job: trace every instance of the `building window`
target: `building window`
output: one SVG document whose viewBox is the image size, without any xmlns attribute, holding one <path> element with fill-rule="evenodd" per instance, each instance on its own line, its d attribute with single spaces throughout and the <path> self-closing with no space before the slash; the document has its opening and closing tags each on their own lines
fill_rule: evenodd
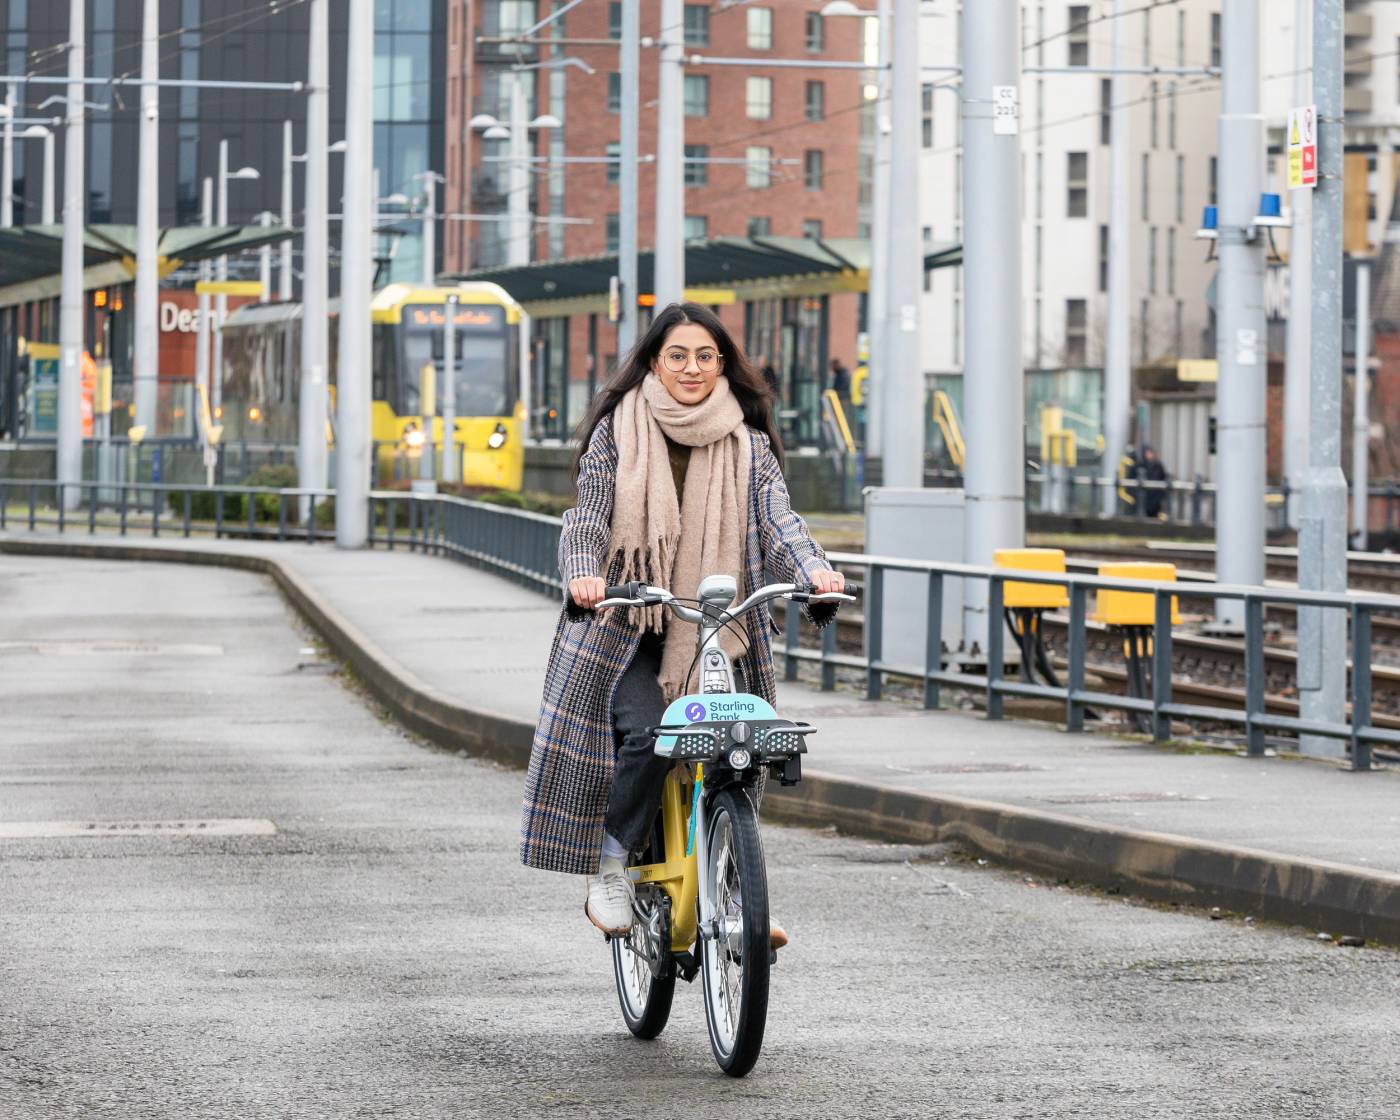
<svg viewBox="0 0 1400 1120">
<path fill-rule="evenodd" d="M 685 157 L 684 182 L 685 186 L 702 187 L 708 185 L 708 169 L 709 147 L 705 145 L 685 145 L 684 152 Z"/>
<path fill-rule="evenodd" d="M 1148 279 L 1148 292 L 1155 295 L 1157 291 L 1157 259 L 1158 229 L 1155 225 L 1149 228 Z"/>
<path fill-rule="evenodd" d="M 1065 364 L 1070 367 L 1084 367 L 1087 363 L 1087 301 L 1082 299 L 1067 299 L 1066 304 L 1065 335 Z"/>
<path fill-rule="evenodd" d="M 935 91 L 932 84 L 926 83 L 921 86 L 921 139 L 922 147 L 926 149 L 932 148 L 934 143 L 934 116 L 933 112 Z"/>
<path fill-rule="evenodd" d="M 771 78 L 750 76 L 746 80 L 746 116 L 752 120 L 766 120 L 772 117 L 772 82 Z"/>
<path fill-rule="evenodd" d="M 708 117 L 709 99 L 709 77 L 705 75 L 685 74 L 683 80 L 684 115 L 688 117 Z"/>
<path fill-rule="evenodd" d="M 1177 146 L 1177 116 L 1176 83 L 1171 83 L 1168 92 L 1168 146 L 1171 150 L 1175 150 Z"/>
<path fill-rule="evenodd" d="M 1177 67 L 1184 67 L 1186 54 L 1186 15 L 1184 11 L 1177 11 Z"/>
<path fill-rule="evenodd" d="M 620 113 L 621 95 L 621 77 L 619 72 L 609 72 L 607 83 L 607 110 L 611 113 Z"/>
<path fill-rule="evenodd" d="M 684 219 L 684 240 L 698 240 L 705 239 L 708 235 L 708 217 L 687 214 Z"/>
<path fill-rule="evenodd" d="M 771 185 L 771 163 L 772 151 L 770 147 L 750 146 L 746 148 L 746 184 L 749 188 L 764 189 Z"/>
<path fill-rule="evenodd" d="M 1068 66 L 1087 67 L 1089 63 L 1089 36 L 1088 31 L 1089 5 L 1071 5 L 1068 9 L 1068 25 L 1066 37 L 1068 48 Z"/>
<path fill-rule="evenodd" d="M 810 239 L 821 239 L 822 235 L 822 221 L 819 219 L 805 219 L 803 222 L 803 237 Z"/>
<path fill-rule="evenodd" d="M 771 233 L 771 220 L 767 217 L 749 217 L 747 224 L 747 236 L 751 238 L 767 236 Z"/>
<path fill-rule="evenodd" d="M 606 153 L 610 160 L 606 165 L 606 181 L 610 184 L 618 184 L 620 177 L 620 143 L 608 143 L 606 147 Z"/>
<path fill-rule="evenodd" d="M 824 19 L 819 13 L 809 12 L 805 16 L 805 42 L 806 50 L 810 53 L 820 53 L 825 49 L 824 38 Z"/>
<path fill-rule="evenodd" d="M 1183 355 L 1184 345 L 1183 322 L 1183 300 L 1177 299 L 1174 305 L 1174 335 L 1175 351 L 1178 356 Z"/>
<path fill-rule="evenodd" d="M 1151 26 L 1152 14 L 1150 10 L 1143 12 L 1142 39 L 1142 65 L 1149 68 L 1152 64 L 1151 47 Z"/>
<path fill-rule="evenodd" d="M 1149 327 L 1150 305 L 1148 299 L 1143 298 L 1140 303 L 1139 361 L 1144 364 L 1148 361 L 1149 349 Z"/>
<path fill-rule="evenodd" d="M 1174 296 L 1176 288 L 1176 227 L 1171 227 L 1166 230 L 1166 292 Z"/>
<path fill-rule="evenodd" d="M 825 119 L 825 83 L 821 81 L 806 81 L 805 86 L 805 116 L 807 120 L 818 121 Z"/>
<path fill-rule="evenodd" d="M 1109 262 L 1109 226 L 1102 223 L 1099 227 L 1098 285 L 1098 290 L 1106 293 L 1108 286 Z"/>
<path fill-rule="evenodd" d="M 1210 17 L 1210 67 L 1221 67 L 1221 13 L 1212 13 Z"/>
<path fill-rule="evenodd" d="M 1210 205 L 1217 205 L 1217 173 L 1218 169 L 1217 156 L 1213 155 L 1209 157 L 1208 201 Z"/>
<path fill-rule="evenodd" d="M 1100 125 L 1099 129 L 1101 145 L 1108 145 L 1111 141 L 1112 115 L 1112 79 L 1103 77 L 1100 81 Z"/>
<path fill-rule="evenodd" d="M 824 153 L 820 150 L 806 150 L 804 154 L 804 183 L 807 190 L 816 191 L 821 190 L 824 171 Z"/>
<path fill-rule="evenodd" d="M 1142 221 L 1148 220 L 1150 216 L 1150 153 L 1144 152 L 1141 157 L 1141 192 L 1140 204 Z"/>
<path fill-rule="evenodd" d="M 609 213 L 606 217 L 606 252 L 613 253 L 619 251 L 620 231 L 619 215 L 615 213 Z"/>
<path fill-rule="evenodd" d="M 608 38 L 615 40 L 620 40 L 622 32 L 622 4 L 617 0 L 613 0 L 608 5 Z"/>
<path fill-rule="evenodd" d="M 746 10 L 747 22 L 747 45 L 750 50 L 772 50 L 772 9 L 751 7 Z"/>
<path fill-rule="evenodd" d="M 1086 217 L 1088 208 L 1088 155 L 1084 152 L 1068 152 L 1067 157 L 1067 218 Z"/>
<path fill-rule="evenodd" d="M 1184 156 L 1178 154 L 1176 158 L 1175 197 L 1175 221 L 1180 222 L 1184 221 L 1184 188 L 1185 166 Z"/>
<path fill-rule="evenodd" d="M 1150 146 L 1155 149 L 1159 146 L 1159 83 L 1154 80 L 1149 83 L 1150 121 Z"/>
<path fill-rule="evenodd" d="M 710 10 L 707 4 L 686 4 L 684 11 L 684 45 L 694 47 L 708 47 L 710 43 Z"/>
</svg>

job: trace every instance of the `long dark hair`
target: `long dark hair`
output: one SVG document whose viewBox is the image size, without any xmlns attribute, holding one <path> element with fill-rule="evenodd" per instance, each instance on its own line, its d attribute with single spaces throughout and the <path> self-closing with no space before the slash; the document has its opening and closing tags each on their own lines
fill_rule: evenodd
<svg viewBox="0 0 1400 1120">
<path fill-rule="evenodd" d="M 578 442 L 572 471 L 576 480 L 580 461 L 598 424 L 612 414 L 625 394 L 641 383 L 652 368 L 670 332 L 681 324 L 692 323 L 706 330 L 711 336 L 723 359 L 721 370 L 740 406 L 747 424 L 767 435 L 781 465 L 783 458 L 782 443 L 773 420 L 773 397 L 767 381 L 750 363 L 746 356 L 716 315 L 705 306 L 689 302 L 671 304 L 656 314 L 647 332 L 620 364 L 619 369 L 598 391 L 587 414 L 577 429 Z"/>
</svg>

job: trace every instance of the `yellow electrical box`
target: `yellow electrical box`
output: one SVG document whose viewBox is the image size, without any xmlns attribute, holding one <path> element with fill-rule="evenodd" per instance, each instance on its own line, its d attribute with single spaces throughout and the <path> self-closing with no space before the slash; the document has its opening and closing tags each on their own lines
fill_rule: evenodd
<svg viewBox="0 0 1400 1120">
<path fill-rule="evenodd" d="M 1154 625 L 1154 596 L 1150 593 L 1137 593 L 1119 590 L 1103 589 L 1098 592 L 1095 616 L 1097 620 L 1108 625 L 1149 627 Z M 1138 561 L 1106 564 L 1100 565 L 1098 575 L 1107 578 L 1161 582 L 1176 582 L 1176 569 L 1173 563 Z M 1171 596 L 1171 620 L 1174 625 L 1180 622 L 1178 597 Z"/>
<path fill-rule="evenodd" d="M 1057 609 L 1067 607 L 1069 600 L 1066 585 L 1007 581 L 1003 588 L 1003 605 L 1008 609 Z M 994 550 L 994 567 L 1026 571 L 1064 573 L 1066 569 L 1064 550 L 1047 548 L 1006 548 Z"/>
</svg>

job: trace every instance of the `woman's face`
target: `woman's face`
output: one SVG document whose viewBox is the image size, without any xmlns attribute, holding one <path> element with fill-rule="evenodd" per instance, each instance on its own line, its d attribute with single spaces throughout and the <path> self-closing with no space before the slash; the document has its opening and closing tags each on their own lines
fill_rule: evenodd
<svg viewBox="0 0 1400 1120">
<path fill-rule="evenodd" d="M 704 400 L 713 392 L 718 379 L 722 374 L 722 358 L 713 338 L 706 329 L 693 323 L 680 323 L 669 332 L 652 368 L 671 396 L 681 404 L 694 405 Z"/>
</svg>

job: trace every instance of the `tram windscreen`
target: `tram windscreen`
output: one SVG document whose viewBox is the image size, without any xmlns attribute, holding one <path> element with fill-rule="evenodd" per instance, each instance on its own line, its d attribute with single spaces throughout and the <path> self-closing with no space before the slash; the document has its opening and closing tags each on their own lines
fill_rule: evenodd
<svg viewBox="0 0 1400 1120">
<path fill-rule="evenodd" d="M 510 338 L 504 307 L 492 305 L 459 305 L 455 315 L 456 384 L 455 409 L 457 416 L 509 416 L 514 403 L 509 396 L 514 374 L 510 367 Z M 442 397 L 446 308 L 442 305 L 410 305 L 403 310 L 404 399 L 400 411 L 407 415 L 416 415 L 420 407 L 418 387 L 422 366 L 431 361 L 437 372 L 439 408 Z"/>
</svg>

